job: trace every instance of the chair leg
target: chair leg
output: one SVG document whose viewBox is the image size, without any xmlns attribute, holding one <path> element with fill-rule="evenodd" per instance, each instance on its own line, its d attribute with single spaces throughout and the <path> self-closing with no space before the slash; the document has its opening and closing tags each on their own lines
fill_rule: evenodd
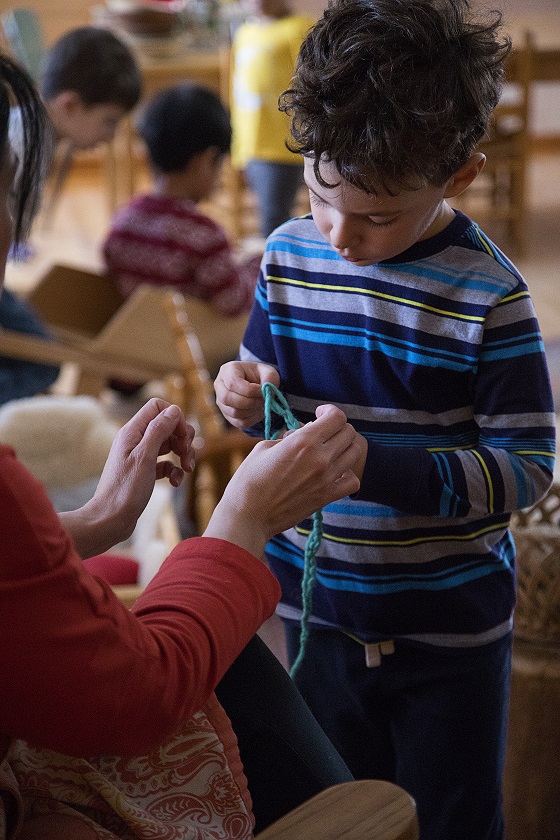
<svg viewBox="0 0 560 840">
<path fill-rule="evenodd" d="M 124 121 L 120 131 L 106 146 L 104 160 L 110 214 L 115 212 L 121 200 L 129 201 L 135 193 L 136 187 L 136 178 L 134 154 L 134 130 L 129 116 Z M 119 162 L 119 140 L 122 140 L 123 151 Z"/>
<path fill-rule="evenodd" d="M 74 147 L 68 142 L 63 148 L 59 158 L 55 163 L 55 167 L 52 179 L 52 188 L 48 196 L 43 214 L 43 231 L 48 232 L 51 228 L 55 208 L 59 199 L 73 163 L 74 157 Z"/>
<path fill-rule="evenodd" d="M 525 167 L 524 165 L 511 171 L 511 196 L 512 214 L 509 221 L 508 232 L 515 249 L 517 259 L 524 254 L 526 239 L 526 190 Z"/>
</svg>

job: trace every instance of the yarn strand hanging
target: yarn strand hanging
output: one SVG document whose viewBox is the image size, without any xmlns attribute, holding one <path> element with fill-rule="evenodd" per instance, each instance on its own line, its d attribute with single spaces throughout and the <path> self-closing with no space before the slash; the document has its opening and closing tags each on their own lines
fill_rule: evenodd
<svg viewBox="0 0 560 840">
<path fill-rule="evenodd" d="M 323 523 L 322 510 L 317 510 L 312 517 L 313 525 L 306 541 L 304 553 L 304 564 L 301 587 L 302 605 L 302 612 L 299 650 L 290 670 L 290 677 L 294 677 L 303 659 L 309 634 L 309 622 L 312 605 L 312 592 L 316 577 L 316 556 L 323 536 Z M 289 430 L 300 428 L 300 424 L 293 414 L 285 398 L 276 386 L 269 382 L 264 382 L 261 388 L 265 406 L 265 438 L 269 440 L 278 439 L 279 432 L 272 432 L 272 415 L 276 414 L 283 419 L 286 426 Z"/>
</svg>

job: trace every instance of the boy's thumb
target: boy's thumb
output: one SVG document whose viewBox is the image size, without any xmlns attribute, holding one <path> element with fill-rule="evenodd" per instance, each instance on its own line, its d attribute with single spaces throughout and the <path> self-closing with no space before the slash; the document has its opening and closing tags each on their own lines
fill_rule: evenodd
<svg viewBox="0 0 560 840">
<path fill-rule="evenodd" d="M 278 387 L 280 383 L 280 377 L 278 371 L 270 365 L 258 364 L 257 368 L 261 385 L 265 382 L 269 382 L 273 384 Z"/>
</svg>

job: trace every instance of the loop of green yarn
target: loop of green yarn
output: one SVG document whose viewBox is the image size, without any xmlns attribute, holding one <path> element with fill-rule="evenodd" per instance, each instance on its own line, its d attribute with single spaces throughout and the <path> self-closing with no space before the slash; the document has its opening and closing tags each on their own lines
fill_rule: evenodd
<svg viewBox="0 0 560 840">
<path fill-rule="evenodd" d="M 274 433 L 272 431 L 272 414 L 275 413 L 284 419 L 286 426 L 289 430 L 298 429 L 300 424 L 293 414 L 285 398 L 276 386 L 269 382 L 264 382 L 261 388 L 265 404 L 265 438 L 268 440 L 278 438 L 280 429 Z"/>
<path fill-rule="evenodd" d="M 312 604 L 312 592 L 316 576 L 316 556 L 323 536 L 323 525 L 322 510 L 313 513 L 313 526 L 306 541 L 304 556 L 304 564 L 301 589 L 302 595 L 302 614 L 300 636 L 300 645 L 298 654 L 290 670 L 290 676 L 293 678 L 299 667 L 303 658 L 309 634 L 309 621 Z M 293 414 L 285 398 L 276 386 L 269 382 L 264 382 L 261 388 L 265 406 L 265 438 L 269 440 L 278 438 L 279 432 L 272 432 L 272 416 L 274 412 L 283 419 L 288 429 L 298 429 L 300 424 Z"/>
</svg>

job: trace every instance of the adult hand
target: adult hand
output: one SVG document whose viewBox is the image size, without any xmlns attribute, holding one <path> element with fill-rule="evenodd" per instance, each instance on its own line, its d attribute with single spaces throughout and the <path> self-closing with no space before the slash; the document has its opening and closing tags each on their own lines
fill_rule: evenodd
<svg viewBox="0 0 560 840">
<path fill-rule="evenodd" d="M 316 409 L 317 420 L 287 434 L 279 441 L 260 441 L 242 463 L 231 480 L 206 529 L 205 535 L 224 539 L 241 546 L 256 556 L 261 556 L 267 541 L 274 535 L 296 524 L 330 502 L 357 491 L 360 483 L 356 473 L 363 458 L 363 439 L 347 421 L 343 411 L 329 404 Z"/>
<path fill-rule="evenodd" d="M 262 420 L 264 416 L 264 402 L 260 386 L 265 382 L 270 382 L 277 386 L 280 386 L 280 378 L 276 369 L 269 365 L 260 363 L 233 361 L 222 365 L 214 384 L 217 404 L 225 418 L 230 424 L 240 429 L 247 428 Z"/>
<path fill-rule="evenodd" d="M 148 401 L 119 431 L 114 441 L 93 498 L 77 511 L 61 514 L 62 523 L 71 533 L 80 554 L 84 557 L 99 553 L 128 538 L 133 531 L 139 517 L 149 500 L 157 479 L 167 478 L 174 487 L 180 486 L 185 471 L 192 471 L 194 464 L 194 453 L 191 447 L 195 429 L 188 425 L 180 408 L 161 399 L 154 398 Z M 174 453 L 178 462 L 168 459 L 159 460 L 159 456 Z"/>
</svg>

